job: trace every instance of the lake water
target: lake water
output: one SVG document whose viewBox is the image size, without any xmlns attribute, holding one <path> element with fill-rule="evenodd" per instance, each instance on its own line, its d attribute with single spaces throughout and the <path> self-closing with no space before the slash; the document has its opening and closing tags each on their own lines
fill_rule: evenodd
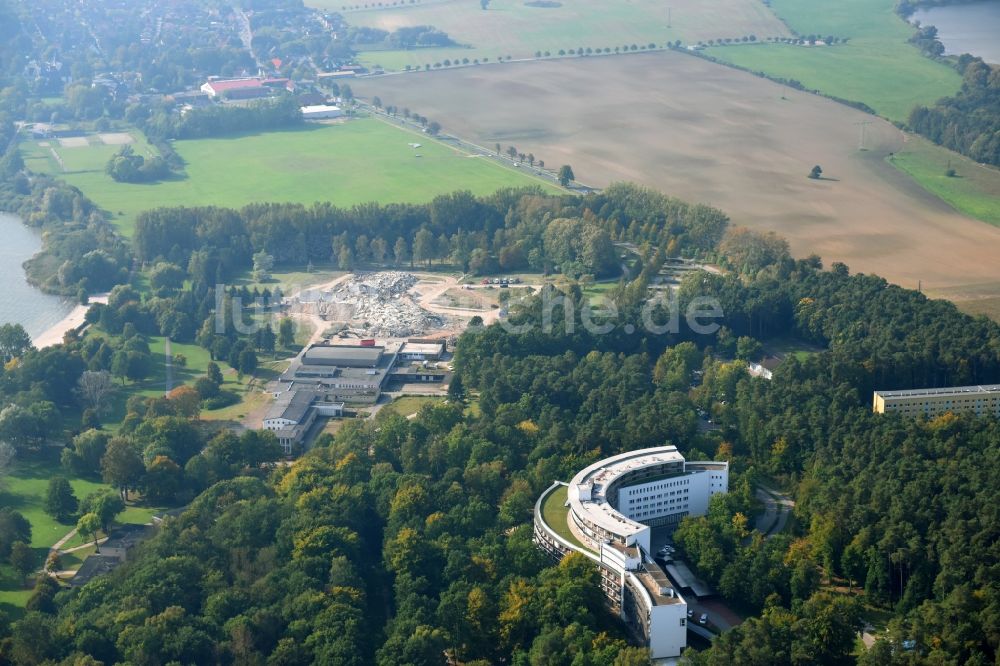
<svg viewBox="0 0 1000 666">
<path fill-rule="evenodd" d="M 26 280 L 22 263 L 40 250 L 42 244 L 39 232 L 25 226 L 16 216 L 0 212 L 0 300 L 0 323 L 20 323 L 33 338 L 65 318 L 75 306 L 72 301 L 44 293 L 33 287 Z"/>
<path fill-rule="evenodd" d="M 911 21 L 918 21 L 923 25 L 934 25 L 938 30 L 938 38 L 945 47 L 945 53 L 959 55 L 965 53 L 980 57 L 988 63 L 1000 63 L 1000 0 L 989 1 L 925 8 L 914 12 L 911 17 Z"/>
</svg>

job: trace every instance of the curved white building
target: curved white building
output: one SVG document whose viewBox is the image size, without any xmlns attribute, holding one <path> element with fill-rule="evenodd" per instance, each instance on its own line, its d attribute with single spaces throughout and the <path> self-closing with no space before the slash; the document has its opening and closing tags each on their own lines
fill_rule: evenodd
<svg viewBox="0 0 1000 666">
<path fill-rule="evenodd" d="M 578 552 L 592 560 L 601 571 L 602 587 L 610 605 L 633 630 L 648 643 L 653 659 L 679 656 L 686 645 L 687 604 L 650 553 L 651 527 L 676 524 L 685 516 L 705 515 L 711 495 L 728 491 L 728 464 L 724 462 L 687 462 L 674 446 L 663 446 L 619 454 L 590 465 L 575 475 L 569 484 L 555 482 L 536 502 L 534 514 L 534 539 L 540 547 L 558 560 L 570 552 Z"/>
</svg>

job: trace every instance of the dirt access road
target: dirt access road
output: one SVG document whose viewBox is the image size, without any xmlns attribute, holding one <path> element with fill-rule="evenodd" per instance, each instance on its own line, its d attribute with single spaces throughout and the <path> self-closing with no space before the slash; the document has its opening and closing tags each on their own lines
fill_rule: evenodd
<svg viewBox="0 0 1000 666">
<path fill-rule="evenodd" d="M 911 289 L 921 281 L 926 292 L 947 289 L 955 301 L 964 287 L 1000 291 L 1000 229 L 961 215 L 886 162 L 887 155 L 901 148 L 905 135 L 889 123 L 837 103 L 679 52 L 659 53 L 462 68 L 357 80 L 351 84 L 357 96 L 380 96 L 383 103 L 404 107 L 440 122 L 448 133 L 492 150 L 495 143 L 532 153 L 548 165 L 570 164 L 583 183 L 601 187 L 617 181 L 636 181 L 689 201 L 707 203 L 723 209 L 735 223 L 776 232 L 788 238 L 795 255 L 821 254 L 825 262 L 844 261 L 856 272 L 876 273 Z M 805 177 L 816 163 L 824 169 L 823 181 Z M 866 121 L 865 150 L 859 150 L 861 123 Z"/>
</svg>

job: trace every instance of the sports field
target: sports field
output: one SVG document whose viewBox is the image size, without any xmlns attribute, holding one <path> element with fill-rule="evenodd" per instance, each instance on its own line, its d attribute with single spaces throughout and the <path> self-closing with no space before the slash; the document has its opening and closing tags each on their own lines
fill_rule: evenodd
<svg viewBox="0 0 1000 666">
<path fill-rule="evenodd" d="M 789 36 L 788 30 L 760 0 L 673 0 L 666 4 L 659 0 L 602 1 L 598 0 L 567 0 L 529 3 L 524 0 L 492 0 L 486 11 L 474 0 L 424 0 L 418 4 L 343 12 L 350 25 L 370 27 L 391 31 L 401 27 L 432 26 L 446 33 L 463 47 L 365 52 L 361 57 L 367 62 L 396 70 L 463 58 L 496 61 L 499 57 L 530 58 L 538 51 L 557 55 L 559 50 L 632 48 L 652 43 L 659 47 L 679 39 L 686 43 L 709 39 L 776 36 Z M 307 4 L 338 11 L 348 4 L 340 0 L 310 0 Z"/>
<path fill-rule="evenodd" d="M 80 189 L 103 208 L 111 212 L 113 220 L 124 235 L 130 235 L 139 212 L 161 206 L 214 205 L 240 207 L 252 202 L 302 202 L 329 201 L 343 206 L 372 201 L 393 202 L 425 202 L 440 194 L 462 189 L 485 195 L 503 187 L 538 184 L 553 190 L 553 186 L 489 160 L 469 156 L 418 133 L 394 127 L 372 118 L 340 124 L 310 124 L 295 130 L 223 138 L 177 141 L 173 147 L 186 162 L 185 175 L 155 184 L 128 184 L 115 182 L 103 172 L 107 146 L 53 147 L 65 162 L 84 166 L 64 173 L 50 153 L 36 142 L 25 147 L 26 161 L 30 169 L 56 174 Z"/>
<path fill-rule="evenodd" d="M 887 118 L 905 121 L 911 109 L 918 104 L 932 104 L 936 99 L 954 94 L 960 86 L 961 76 L 948 66 L 925 57 L 907 41 L 914 29 L 893 12 L 893 0 L 840 0 L 835 3 L 818 3 L 813 0 L 771 0 L 772 10 L 800 35 L 834 36 L 848 39 L 847 43 L 824 47 L 807 47 L 784 44 L 757 44 L 709 48 L 706 52 L 721 60 L 771 75 L 800 81 L 804 86 L 841 98 L 865 103 Z"/>
<path fill-rule="evenodd" d="M 145 156 L 153 156 L 158 154 L 139 132 L 111 132 L 59 139 L 55 138 L 29 143 L 22 147 L 23 156 L 31 169 L 56 174 L 101 171 L 102 173 L 109 159 L 125 145 L 131 145 L 136 153 Z"/>
<path fill-rule="evenodd" d="M 522 152 L 530 151 L 550 164 L 570 163 L 579 181 L 597 186 L 624 180 L 643 183 L 680 198 L 711 204 L 726 211 L 735 223 L 778 232 L 788 238 L 796 254 L 820 253 L 826 264 L 842 260 L 855 271 L 878 273 L 899 284 L 928 291 L 994 283 L 1000 296 L 1000 229 L 971 218 L 925 190 L 886 159 L 905 150 L 904 134 L 890 123 L 811 94 L 795 91 L 755 76 L 672 51 L 635 55 L 624 69 L 619 58 L 529 62 L 500 67 L 465 68 L 357 81 L 352 87 L 359 96 L 379 95 L 385 103 L 408 106 L 440 120 L 455 134 L 482 145 L 514 145 Z M 827 178 L 813 181 L 805 176 L 818 163 Z M 866 122 L 865 150 L 860 150 L 860 122 Z"/>
</svg>

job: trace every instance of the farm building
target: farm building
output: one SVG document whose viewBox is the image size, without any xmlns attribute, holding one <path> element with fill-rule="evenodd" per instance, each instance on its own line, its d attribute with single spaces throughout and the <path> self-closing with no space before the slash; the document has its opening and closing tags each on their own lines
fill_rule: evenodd
<svg viewBox="0 0 1000 666">
<path fill-rule="evenodd" d="M 325 72 L 317 75 L 318 81 L 325 82 L 335 81 L 342 79 L 354 78 L 356 76 L 356 72 L 352 70 L 347 70 L 345 71 Z"/>
<path fill-rule="evenodd" d="M 301 107 L 301 111 L 304 119 L 309 120 L 327 119 L 340 117 L 344 114 L 338 106 L 321 104 L 319 105 L 309 105 Z"/>
<path fill-rule="evenodd" d="M 213 98 L 221 96 L 233 99 L 252 99 L 268 96 L 277 91 L 290 91 L 294 90 L 294 84 L 287 78 L 272 78 L 250 77 L 251 78 L 227 79 L 218 79 L 210 80 L 201 86 L 201 90 Z"/>
</svg>

